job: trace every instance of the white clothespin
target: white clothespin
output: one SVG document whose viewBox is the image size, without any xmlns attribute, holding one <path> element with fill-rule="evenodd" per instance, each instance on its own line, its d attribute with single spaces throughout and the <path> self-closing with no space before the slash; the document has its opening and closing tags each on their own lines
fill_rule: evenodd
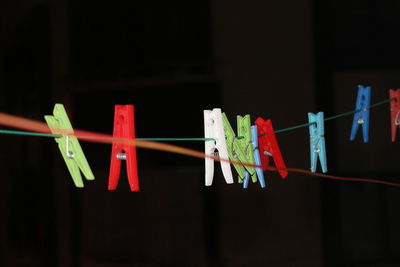
<svg viewBox="0 0 400 267">
<path fill-rule="evenodd" d="M 215 150 L 218 150 L 220 158 L 229 160 L 223 125 L 221 111 L 222 110 L 218 108 L 212 110 L 204 110 L 204 118 L 205 134 L 205 138 L 211 138 L 215 140 L 205 140 L 205 154 L 213 156 L 215 155 Z M 210 186 L 212 184 L 214 171 L 214 158 L 205 157 L 205 182 L 206 186 Z M 221 161 L 221 168 L 225 179 L 228 184 L 233 184 L 233 178 L 230 163 L 225 161 Z"/>
</svg>

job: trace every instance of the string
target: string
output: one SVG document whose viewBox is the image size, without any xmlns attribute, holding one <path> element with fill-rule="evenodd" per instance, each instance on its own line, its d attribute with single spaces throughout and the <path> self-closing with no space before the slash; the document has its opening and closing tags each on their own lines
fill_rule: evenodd
<svg viewBox="0 0 400 267">
<path fill-rule="evenodd" d="M 24 131 L 8 130 L 4 129 L 0 129 L 0 134 L 18 135 L 33 136 L 44 137 L 57 138 L 62 137 L 62 135 L 43 133 L 32 132 Z M 211 138 L 136 138 L 136 140 L 151 141 L 211 141 L 215 139 Z"/>
<path fill-rule="evenodd" d="M 151 141 L 213 141 L 216 139 L 212 138 L 136 138 L 136 140 Z"/>
<path fill-rule="evenodd" d="M 355 110 L 354 110 L 342 113 L 328 117 L 324 118 L 324 121 L 327 121 L 342 117 L 354 114 L 364 110 L 365 109 L 357 109 Z M 274 133 L 279 133 L 296 129 L 304 127 L 307 127 L 311 125 L 316 124 L 315 122 L 310 122 L 312 123 L 306 123 L 290 127 L 274 131 L 276 132 Z M 397 98 L 390 98 L 385 100 L 384 100 L 371 105 L 365 108 L 366 109 L 370 109 L 381 105 L 394 100 Z"/>
<path fill-rule="evenodd" d="M 275 129 L 275 133 L 279 133 L 293 130 L 305 127 L 308 127 L 312 125 L 316 125 L 316 122 L 312 122 L 310 123 L 305 123 L 285 128 L 276 130 Z M 354 110 L 338 114 L 330 117 L 324 118 L 324 121 L 327 121 L 346 116 L 354 114 L 364 110 L 365 109 L 357 109 L 355 110 Z M 394 100 L 397 98 L 390 98 L 376 103 L 365 108 L 366 109 L 370 109 Z M 245 137 L 243 136 L 238 136 L 235 138 L 239 139 L 243 139 Z M 266 134 L 265 133 L 263 134 L 258 134 L 258 136 L 262 136 Z"/>
<path fill-rule="evenodd" d="M 324 120 L 326 121 L 334 119 L 345 116 L 360 112 L 361 111 L 365 110 L 363 109 L 359 109 L 357 110 L 351 111 L 343 113 L 329 117 L 325 118 Z M 365 108 L 366 109 L 370 109 L 386 103 L 392 101 L 396 99 L 397 98 L 390 98 L 376 103 Z"/>
<path fill-rule="evenodd" d="M 18 135 L 33 136 L 44 137 L 48 137 L 57 138 L 62 136 L 60 135 L 51 134 L 45 133 L 40 133 L 32 132 L 22 131 L 10 130 L 0 129 L 0 134 Z"/>
<path fill-rule="evenodd" d="M 378 184 L 392 186 L 396 187 L 400 187 L 400 183 L 396 183 L 375 179 L 358 178 L 350 177 L 343 177 L 324 174 L 320 173 L 316 173 L 306 170 L 294 168 L 279 169 L 275 168 L 277 170 L 285 170 L 289 172 L 293 172 L 298 173 L 319 177 L 325 179 L 337 180 L 341 181 L 352 182 L 364 182 Z M 269 166 L 267 170 L 271 170 Z"/>
<path fill-rule="evenodd" d="M 42 133 L 23 131 L 10 130 L 0 129 L 0 134 L 21 135 L 29 136 L 48 137 L 54 138 L 61 137 L 61 135 L 57 135 L 49 133 Z M 147 141 L 213 141 L 216 139 L 210 138 L 136 138 L 136 140 Z M 288 131 L 309 126 L 315 124 L 315 121 L 310 123 L 305 123 L 281 129 L 276 130 L 275 133 L 279 133 Z M 324 121 L 328 121 L 334 119 L 350 115 L 365 110 L 363 109 L 354 110 L 342 113 L 329 117 L 325 118 Z M 377 106 L 384 104 L 391 101 L 395 100 L 395 98 L 391 98 L 376 103 L 366 108 L 366 109 L 370 109 Z M 237 136 L 236 139 L 243 139 L 245 136 Z M 257 136 L 262 136 L 266 134 L 260 134 Z"/>
<path fill-rule="evenodd" d="M 73 135 L 69 134 L 70 136 L 74 136 L 79 139 L 85 141 L 101 143 L 117 143 L 136 146 L 143 148 L 164 151 L 199 158 L 210 158 L 217 161 L 227 162 L 231 164 L 237 164 L 257 168 L 262 168 L 268 171 L 275 171 L 284 170 L 291 172 L 300 173 L 323 178 L 346 181 L 363 182 L 373 183 L 386 185 L 400 187 L 400 183 L 393 183 L 375 179 L 354 178 L 348 177 L 341 177 L 311 172 L 306 170 L 294 168 L 278 168 L 270 166 L 262 166 L 253 164 L 249 164 L 218 157 L 219 156 L 208 155 L 202 152 L 182 147 L 180 147 L 164 143 L 141 140 L 121 138 L 116 138 L 110 135 L 80 130 L 75 130 Z M 47 137 L 51 136 L 55 138 L 60 137 L 66 134 L 65 129 L 54 129 L 55 131 L 61 133 L 56 135 L 49 133 L 51 132 L 47 124 L 42 122 L 32 120 L 16 116 L 3 113 L 0 113 L 0 125 L 2 125 L 19 129 L 34 131 Z M 18 133 L 21 131 L 13 131 Z"/>
</svg>

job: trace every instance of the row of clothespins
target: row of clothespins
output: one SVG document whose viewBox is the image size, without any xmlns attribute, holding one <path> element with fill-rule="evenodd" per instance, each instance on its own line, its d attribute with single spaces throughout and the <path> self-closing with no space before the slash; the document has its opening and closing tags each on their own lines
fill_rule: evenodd
<svg viewBox="0 0 400 267">
<path fill-rule="evenodd" d="M 234 183 L 230 163 L 234 162 L 233 166 L 237 170 L 239 183 L 243 183 L 243 187 L 247 188 L 250 180 L 258 182 L 263 189 L 266 185 L 263 172 L 269 165 L 270 158 L 272 158 L 281 177 L 285 178 L 288 174 L 275 134 L 271 120 L 258 117 L 252 126 L 250 115 L 237 116 L 237 133 L 236 135 L 226 116 L 218 107 L 212 110 L 204 110 L 205 148 L 205 183 L 207 187 L 212 184 L 214 172 L 214 161 L 216 149 L 219 155 L 221 167 L 225 181 L 229 184 Z M 52 115 L 44 117 L 53 134 L 61 135 L 55 138 L 76 187 L 83 187 L 81 171 L 87 180 L 94 180 L 94 176 L 83 152 L 78 140 L 74 135 L 73 129 L 63 105 L 56 104 Z M 118 184 L 122 160 L 126 161 L 129 184 L 132 191 L 139 191 L 139 183 L 135 145 L 115 141 L 112 145 L 108 190 L 115 190 Z M 319 159 L 323 173 L 327 173 L 327 163 L 324 132 L 324 112 L 319 112 L 316 114 L 308 113 L 310 140 L 310 151 L 311 171 L 316 172 L 318 159 Z M 371 96 L 371 87 L 359 85 L 354 116 L 349 140 L 354 140 L 361 124 L 364 143 L 368 142 L 369 124 L 369 112 Z M 123 139 L 135 140 L 134 111 L 133 105 L 115 105 L 113 137 Z M 396 90 L 390 90 L 391 126 L 392 141 L 395 141 L 397 128 L 400 124 L 399 116 L 400 112 L 400 89 Z"/>
</svg>

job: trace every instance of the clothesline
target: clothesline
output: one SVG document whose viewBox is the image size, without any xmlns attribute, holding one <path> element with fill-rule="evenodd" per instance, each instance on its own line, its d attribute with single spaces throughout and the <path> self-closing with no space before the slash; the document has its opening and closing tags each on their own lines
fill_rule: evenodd
<svg viewBox="0 0 400 267">
<path fill-rule="evenodd" d="M 19 135 L 31 136 L 44 137 L 55 138 L 62 137 L 62 135 L 59 135 L 47 133 L 42 133 L 26 131 L 10 130 L 4 129 L 0 129 L 0 134 Z M 210 141 L 215 140 L 212 138 L 136 138 L 136 140 L 149 141 L 172 141 L 170 142 L 177 141 Z M 275 130 L 275 133 L 280 133 L 297 129 L 310 126 L 316 123 L 314 122 L 310 123 L 305 123 L 285 128 L 281 129 Z M 361 111 L 363 111 L 359 109 L 345 112 L 325 118 L 324 121 L 327 121 L 351 115 Z M 391 101 L 395 100 L 395 98 L 390 98 L 378 102 L 367 107 L 370 109 L 382 105 Z M 237 136 L 236 139 L 242 139 L 244 136 Z"/>
<path fill-rule="evenodd" d="M 37 121 L 3 113 L 0 113 L 0 125 L 22 130 L 16 130 L 0 129 L 0 134 L 19 135 L 55 138 L 62 152 L 64 159 L 68 165 L 67 161 L 74 161 L 75 154 L 69 151 L 69 145 L 76 148 L 81 146 L 77 143 L 73 144 L 74 140 L 79 140 L 92 142 L 113 144 L 113 151 L 115 145 L 125 147 L 123 150 L 135 147 L 151 149 L 180 154 L 193 157 L 209 159 L 222 162 L 220 164 L 233 164 L 237 170 L 244 167 L 247 171 L 252 168 L 270 171 L 301 173 L 326 179 L 331 179 L 345 181 L 351 181 L 366 182 L 400 187 L 400 183 L 396 183 L 375 179 L 371 179 L 348 177 L 341 177 L 314 172 L 316 167 L 312 165 L 311 171 L 295 168 L 288 168 L 284 165 L 273 167 L 266 162 L 249 163 L 249 161 L 237 158 L 235 154 L 223 157 L 215 155 L 211 152 L 202 152 L 161 142 L 166 141 L 215 141 L 216 144 L 222 139 L 228 138 L 231 145 L 242 142 L 248 147 L 249 136 L 242 136 L 239 131 L 237 137 L 231 128 L 229 133 L 225 132 L 225 138 L 221 138 L 224 134 L 216 136 L 206 134 L 204 138 L 135 138 L 134 131 L 132 136 L 128 137 L 125 135 L 115 135 L 116 128 L 114 128 L 114 134 L 110 135 L 80 130 L 73 129 L 69 122 L 67 115 L 62 105 L 56 104 L 55 108 L 61 108 L 63 115 L 57 119 L 56 111 L 54 111 L 55 116 L 45 116 L 47 123 Z M 272 131 L 263 131 L 254 133 L 252 140 L 260 138 L 260 143 L 264 138 L 271 141 L 275 134 L 306 127 L 310 127 L 311 146 L 317 145 L 323 140 L 323 122 L 358 113 L 354 118 L 351 139 L 353 138 L 358 128 L 353 129 L 355 125 L 366 124 L 363 130 L 368 129 L 368 110 L 392 101 L 391 105 L 392 127 L 392 142 L 396 135 L 396 130 L 399 124 L 398 117 L 400 111 L 399 107 L 400 99 L 400 89 L 396 91 L 390 89 L 390 98 L 378 102 L 370 105 L 370 88 L 359 86 L 356 109 L 328 117 L 324 118 L 322 112 L 315 114 L 309 113 L 309 123 L 305 123 L 273 131 L 271 122 L 260 118 L 255 120 L 270 126 Z M 118 107 L 127 120 L 133 122 L 133 105 L 127 105 Z M 128 171 L 128 177 L 132 191 L 138 191 L 136 160 L 136 152 L 134 152 L 136 178 L 130 180 Z M 79 170 L 71 172 L 70 166 L 68 166 L 76 186 L 83 187 Z M 110 178 L 113 168 L 111 165 L 111 169 L 109 181 L 114 181 L 109 184 L 109 190 L 114 190 L 117 185 L 119 177 Z M 114 151 L 111 159 L 117 162 L 127 159 L 125 153 L 114 155 Z M 94 177 L 87 162 L 83 164 L 88 166 L 89 175 L 86 175 L 83 169 L 86 179 L 93 181 Z M 311 152 L 312 153 L 321 155 L 326 153 L 315 146 Z M 264 143 L 264 156 L 275 156 L 266 150 Z M 368 142 L 368 132 L 364 132 L 364 142 Z M 324 164 L 320 158 L 323 172 L 327 172 Z M 251 120 L 248 115 L 240 120 Z M 126 108 L 131 108 L 132 114 L 124 110 Z M 225 123 L 229 123 L 223 113 L 225 129 Z M 119 175 L 119 166 L 115 171 Z M 213 143 L 206 142 L 206 147 Z M 312 142 L 313 137 L 317 138 Z M 247 176 L 247 182 L 250 176 Z M 229 138 L 226 134 L 230 134 Z M 79 152 L 83 155 L 83 151 Z"/>
</svg>

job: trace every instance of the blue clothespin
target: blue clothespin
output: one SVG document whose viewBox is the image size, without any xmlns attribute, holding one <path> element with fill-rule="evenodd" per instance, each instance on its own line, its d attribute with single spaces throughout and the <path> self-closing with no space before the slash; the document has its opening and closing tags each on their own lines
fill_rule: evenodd
<svg viewBox="0 0 400 267">
<path fill-rule="evenodd" d="M 369 109 L 371 94 L 371 87 L 369 86 L 365 86 L 359 85 L 358 88 L 358 92 L 356 104 L 356 110 L 360 110 L 360 111 L 354 114 L 353 122 L 350 136 L 350 140 L 353 141 L 355 138 L 359 125 L 362 125 L 363 135 L 363 139 L 364 143 L 368 143 L 369 127 Z"/>
<path fill-rule="evenodd" d="M 325 147 L 324 128 L 324 112 L 320 112 L 316 114 L 308 113 L 309 123 L 311 123 L 309 127 L 310 139 L 310 144 L 311 166 L 311 172 L 316 172 L 318 158 L 319 158 L 323 173 L 327 173 L 327 168 L 326 151 Z"/>
<path fill-rule="evenodd" d="M 258 130 L 256 125 L 252 125 L 254 126 L 251 126 L 251 143 L 253 151 L 254 159 L 256 164 L 261 166 L 262 164 L 258 147 L 258 134 L 257 130 Z M 260 182 L 260 186 L 263 188 L 266 186 L 265 181 L 263 174 L 262 168 L 255 168 L 257 173 L 258 178 Z M 250 175 L 247 171 L 246 174 L 244 181 L 243 187 L 247 189 L 248 185 L 250 179 Z"/>
</svg>

